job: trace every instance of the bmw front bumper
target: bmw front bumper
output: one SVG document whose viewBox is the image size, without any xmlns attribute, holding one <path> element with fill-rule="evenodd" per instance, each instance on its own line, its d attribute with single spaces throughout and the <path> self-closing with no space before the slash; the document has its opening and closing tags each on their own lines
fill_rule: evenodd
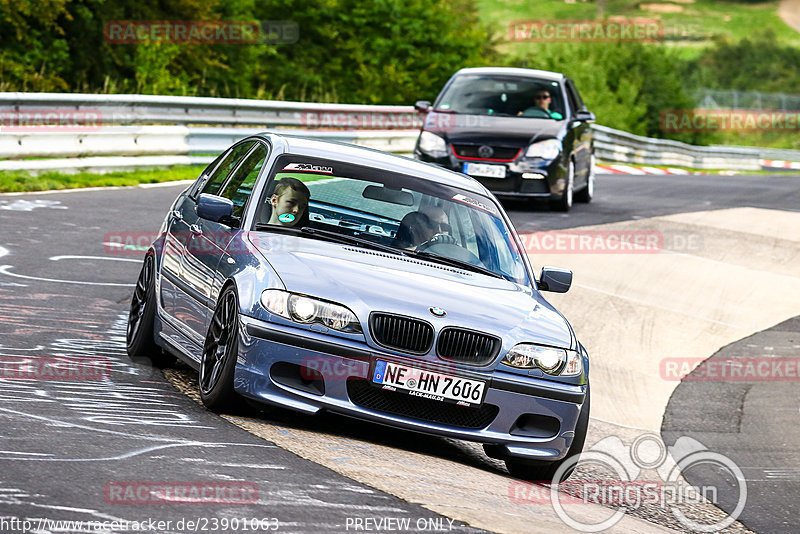
<svg viewBox="0 0 800 534">
<path fill-rule="evenodd" d="M 323 410 L 404 429 L 499 446 L 503 454 L 512 457 L 546 460 L 558 460 L 564 457 L 572 441 L 586 387 L 521 376 L 496 370 L 484 371 L 450 364 L 429 362 L 376 349 L 364 343 L 241 316 L 240 344 L 234 379 L 234 390 L 248 398 L 308 413 L 316 413 Z M 487 381 L 487 389 L 481 407 L 466 407 L 384 390 L 368 381 L 377 358 L 464 377 Z"/>
</svg>

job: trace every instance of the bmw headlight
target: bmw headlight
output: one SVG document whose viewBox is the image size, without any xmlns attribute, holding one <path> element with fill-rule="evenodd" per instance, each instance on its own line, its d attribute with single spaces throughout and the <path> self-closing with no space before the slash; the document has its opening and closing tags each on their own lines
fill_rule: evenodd
<svg viewBox="0 0 800 534">
<path fill-rule="evenodd" d="M 274 314 L 299 323 L 306 324 L 318 323 L 337 331 L 348 333 L 363 333 L 357 318 L 353 312 L 344 306 L 302 295 L 299 295 L 276 289 L 266 289 L 261 296 L 261 303 L 269 311 Z"/>
<path fill-rule="evenodd" d="M 531 144 L 526 151 L 525 157 L 532 158 L 541 158 L 547 160 L 553 160 L 557 158 L 562 148 L 561 142 L 555 139 L 550 139 Z"/>
<path fill-rule="evenodd" d="M 443 138 L 428 131 L 423 131 L 420 136 L 418 145 L 420 150 L 433 157 L 438 158 L 442 158 L 447 156 L 447 149 L 446 144 Z"/>
<path fill-rule="evenodd" d="M 555 376 L 578 376 L 582 370 L 581 358 L 579 353 L 575 351 L 526 343 L 515 345 L 503 358 L 502 363 L 517 368 L 528 369 L 539 368 L 545 373 Z"/>
</svg>

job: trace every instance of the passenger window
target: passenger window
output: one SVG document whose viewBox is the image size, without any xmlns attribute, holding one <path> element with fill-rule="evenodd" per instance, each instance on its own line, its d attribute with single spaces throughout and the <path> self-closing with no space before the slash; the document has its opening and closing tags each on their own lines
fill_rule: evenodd
<svg viewBox="0 0 800 534">
<path fill-rule="evenodd" d="M 251 194 L 257 178 L 265 162 L 268 152 L 266 146 L 260 143 L 257 147 L 251 152 L 231 177 L 220 196 L 230 199 L 234 205 L 233 217 L 241 218 L 246 203 Z"/>
<path fill-rule="evenodd" d="M 255 141 L 237 144 L 223 160 L 212 176 L 208 179 L 201 192 L 206 194 L 217 195 L 231 172 L 254 145 Z"/>
</svg>

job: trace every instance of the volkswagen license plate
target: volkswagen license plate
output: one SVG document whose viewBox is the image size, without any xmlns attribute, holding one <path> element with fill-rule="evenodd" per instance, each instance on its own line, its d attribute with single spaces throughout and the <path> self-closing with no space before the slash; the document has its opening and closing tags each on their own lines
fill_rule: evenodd
<svg viewBox="0 0 800 534">
<path fill-rule="evenodd" d="M 404 392 L 408 395 L 467 406 L 476 406 L 482 403 L 486 387 L 486 381 L 477 380 L 429 371 L 396 363 L 378 360 L 376 363 L 372 379 L 374 384 L 388 390 Z"/>
<path fill-rule="evenodd" d="M 495 178 L 505 178 L 507 169 L 505 165 L 495 165 L 475 163 L 464 163 L 463 168 L 464 174 L 475 176 Z"/>
</svg>

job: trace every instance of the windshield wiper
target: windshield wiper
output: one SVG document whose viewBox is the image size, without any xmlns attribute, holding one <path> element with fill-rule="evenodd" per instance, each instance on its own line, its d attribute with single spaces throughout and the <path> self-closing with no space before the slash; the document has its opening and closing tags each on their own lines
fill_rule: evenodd
<svg viewBox="0 0 800 534">
<path fill-rule="evenodd" d="M 498 278 L 505 279 L 503 275 L 487 269 L 462 260 L 458 260 L 432 253 L 423 251 L 419 252 L 413 251 L 415 252 L 408 251 L 411 256 L 420 258 L 432 261 L 436 263 L 442 263 L 447 265 L 472 271 Z"/>
<path fill-rule="evenodd" d="M 284 232 L 295 234 L 303 234 L 314 237 L 346 244 L 363 246 L 364 247 L 379 250 L 398 255 L 406 255 L 408 251 L 394 247 L 378 243 L 358 237 L 327 230 L 310 227 L 287 227 L 278 225 L 262 223 L 256 223 L 255 230 L 264 230 Z"/>
<path fill-rule="evenodd" d="M 359 237 L 346 234 L 342 234 L 332 231 L 310 227 L 301 227 L 300 232 L 306 234 L 325 238 L 342 243 L 356 245 L 383 251 L 397 255 L 405 255 L 407 251 L 390 246 L 378 243 Z"/>
</svg>

